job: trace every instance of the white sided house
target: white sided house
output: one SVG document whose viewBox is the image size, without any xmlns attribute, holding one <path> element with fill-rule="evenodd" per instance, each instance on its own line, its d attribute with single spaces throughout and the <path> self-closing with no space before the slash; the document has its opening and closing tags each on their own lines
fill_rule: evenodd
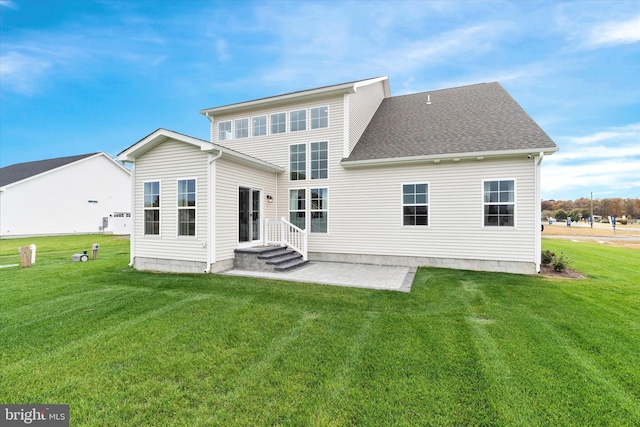
<svg viewBox="0 0 640 427">
<path fill-rule="evenodd" d="M 129 234 L 131 227 L 131 172 L 104 152 L 95 153 L 16 164 L 0 168 L 0 237 L 93 233 L 103 232 L 121 234 Z"/>
<path fill-rule="evenodd" d="M 302 259 L 412 266 L 433 266 L 529 274 L 540 270 L 541 235 L 538 217 L 540 194 L 540 165 L 544 156 L 558 150 L 557 146 L 497 82 L 391 97 L 387 77 L 382 77 L 302 91 L 202 110 L 211 124 L 211 142 L 160 129 L 121 152 L 117 159 L 133 164 L 134 230 L 131 243 L 131 263 L 140 269 L 181 272 L 217 272 L 235 267 L 245 249 L 260 251 L 267 245 L 282 245 L 297 251 Z"/>
</svg>

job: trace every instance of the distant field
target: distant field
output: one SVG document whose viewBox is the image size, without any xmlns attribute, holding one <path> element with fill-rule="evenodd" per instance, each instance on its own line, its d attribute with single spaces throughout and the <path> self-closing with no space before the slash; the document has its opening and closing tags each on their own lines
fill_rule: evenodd
<svg viewBox="0 0 640 427">
<path fill-rule="evenodd" d="M 640 249 L 640 224 L 617 225 L 614 234 L 611 224 L 605 224 L 595 223 L 593 228 L 583 223 L 574 224 L 570 227 L 563 223 L 555 223 L 552 225 L 544 224 L 544 230 L 541 237 L 570 236 L 575 236 L 584 238 L 592 236 L 592 240 L 601 244 L 611 246 L 617 246 L 635 249 Z M 618 238 L 634 238 L 633 240 L 617 239 Z"/>
<path fill-rule="evenodd" d="M 388 426 L 561 426 L 640 425 L 640 271 L 635 250 L 567 240 L 543 239 L 543 247 L 572 258 L 572 267 L 589 277 L 579 280 L 426 268 L 418 269 L 411 294 L 215 275 L 165 274 L 135 271 L 128 267 L 128 240 L 105 236 L 81 236 L 0 241 L 0 265 L 17 261 L 17 246 L 37 243 L 39 258 L 33 268 L 0 268 L 0 403 L 68 403 L 72 426 Z M 71 254 L 90 248 L 92 243 L 100 243 L 99 260 L 82 263 L 71 262 Z"/>
</svg>

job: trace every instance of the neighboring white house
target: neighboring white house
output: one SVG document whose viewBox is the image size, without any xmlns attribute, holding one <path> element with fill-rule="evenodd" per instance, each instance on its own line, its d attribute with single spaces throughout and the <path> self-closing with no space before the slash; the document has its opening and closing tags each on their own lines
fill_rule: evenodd
<svg viewBox="0 0 640 427">
<path fill-rule="evenodd" d="M 538 217 L 540 196 L 540 165 L 543 157 L 559 148 L 497 82 L 391 97 L 388 78 L 382 77 L 313 89 L 202 110 L 211 124 L 211 143 L 160 128 L 120 153 L 117 159 L 133 163 L 134 225 L 131 246 L 131 262 L 139 269 L 201 272 L 220 271 L 233 267 L 235 249 L 274 243 L 295 247 L 309 259 L 414 266 L 434 266 L 523 273 L 540 271 L 540 229 Z"/>
<path fill-rule="evenodd" d="M 130 171 L 103 152 L 14 164 L 0 169 L 0 236 L 6 237 L 84 233 L 113 232 L 128 234 L 131 227 L 131 175 Z M 114 220 L 113 214 L 124 216 Z M 117 231 L 112 227 L 117 224 Z"/>
</svg>

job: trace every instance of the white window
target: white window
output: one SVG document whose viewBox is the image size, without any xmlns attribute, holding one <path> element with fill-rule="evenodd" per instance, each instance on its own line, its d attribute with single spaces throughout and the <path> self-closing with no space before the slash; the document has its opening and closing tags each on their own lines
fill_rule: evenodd
<svg viewBox="0 0 640 427">
<path fill-rule="evenodd" d="M 219 122 L 218 125 L 218 140 L 230 140 L 232 136 L 231 125 L 231 121 L 227 121 L 223 122 Z"/>
<path fill-rule="evenodd" d="M 508 226 L 513 227 L 515 224 L 515 180 L 495 180 L 493 181 L 484 181 L 484 197 L 483 201 L 484 215 L 484 226 Z"/>
<path fill-rule="evenodd" d="M 310 108 L 310 121 L 311 129 L 326 128 L 328 127 L 328 106 L 321 106 L 323 107 Z"/>
<path fill-rule="evenodd" d="M 295 144 L 290 146 L 290 181 L 301 180 L 306 180 L 306 144 Z"/>
<path fill-rule="evenodd" d="M 326 179 L 328 176 L 328 141 L 323 141 L 321 142 L 314 142 L 310 143 L 310 175 L 311 179 Z"/>
<path fill-rule="evenodd" d="M 286 113 L 281 113 L 271 114 L 270 119 L 271 117 L 271 134 L 286 133 Z"/>
<path fill-rule="evenodd" d="M 186 179 L 184 180 L 178 180 L 178 189 L 177 193 L 178 197 L 178 236 L 196 236 L 196 179 Z"/>
<path fill-rule="evenodd" d="M 290 131 L 293 132 L 298 131 L 302 131 L 306 130 L 306 109 L 300 109 L 302 110 L 291 111 L 289 115 L 290 127 Z"/>
<path fill-rule="evenodd" d="M 290 189 L 289 194 L 289 220 L 291 223 L 304 230 L 306 227 L 306 189 Z"/>
<path fill-rule="evenodd" d="M 267 115 L 255 117 L 252 118 L 252 136 L 256 137 L 257 136 L 262 136 L 267 134 Z"/>
<path fill-rule="evenodd" d="M 429 226 L 428 217 L 429 212 L 428 183 L 418 183 L 416 184 L 402 184 L 403 203 L 402 207 L 403 211 L 402 215 L 403 219 L 403 226 Z"/>
<path fill-rule="evenodd" d="M 235 137 L 236 139 L 243 138 L 248 138 L 249 134 L 249 120 L 246 118 L 242 119 L 236 119 L 234 123 L 235 127 Z"/>
<path fill-rule="evenodd" d="M 328 217 L 328 188 L 312 188 L 310 191 L 310 231 L 313 233 L 327 233 Z"/>
<path fill-rule="evenodd" d="M 160 181 L 144 182 L 143 198 L 144 200 L 144 235 L 160 235 Z"/>
</svg>

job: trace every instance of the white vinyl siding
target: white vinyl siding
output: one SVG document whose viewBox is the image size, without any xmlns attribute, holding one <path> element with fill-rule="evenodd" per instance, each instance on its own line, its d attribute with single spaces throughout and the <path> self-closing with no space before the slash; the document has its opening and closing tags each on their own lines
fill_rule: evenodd
<svg viewBox="0 0 640 427">
<path fill-rule="evenodd" d="M 371 85 L 359 87 L 357 92 L 348 95 L 349 127 L 347 146 L 346 152 L 343 153 L 344 157 L 348 157 L 366 128 L 384 98 L 384 89 L 382 81 Z"/>
<path fill-rule="evenodd" d="M 525 262 L 535 262 L 535 229 L 539 227 L 538 214 L 539 201 L 535 200 L 534 172 L 532 163 L 525 158 L 509 160 L 476 160 L 435 164 L 431 163 L 388 167 L 352 169 L 335 169 L 328 181 L 331 189 L 331 200 L 329 211 L 332 233 L 309 238 L 309 251 L 352 254 L 390 255 L 394 256 Z M 478 193 L 484 180 L 495 176 L 510 176 L 516 183 L 515 197 L 518 209 L 514 227 L 483 227 L 481 220 L 483 216 L 482 196 Z M 404 183 L 428 183 L 428 227 L 404 226 L 398 216 L 403 202 L 401 188 Z"/>
<path fill-rule="evenodd" d="M 182 142 L 168 140 L 136 159 L 134 188 L 135 194 L 134 224 L 133 229 L 135 243 L 133 256 L 148 258 L 205 262 L 207 255 L 206 247 L 203 243 L 207 237 L 208 211 L 209 201 L 207 179 L 207 155 L 198 148 Z M 202 184 L 196 187 L 197 208 L 196 213 L 196 238 L 185 238 L 178 235 L 178 181 L 185 178 L 195 179 Z M 160 236 L 145 236 L 144 226 L 142 213 L 144 209 L 143 190 L 143 182 L 160 181 Z"/>
</svg>

